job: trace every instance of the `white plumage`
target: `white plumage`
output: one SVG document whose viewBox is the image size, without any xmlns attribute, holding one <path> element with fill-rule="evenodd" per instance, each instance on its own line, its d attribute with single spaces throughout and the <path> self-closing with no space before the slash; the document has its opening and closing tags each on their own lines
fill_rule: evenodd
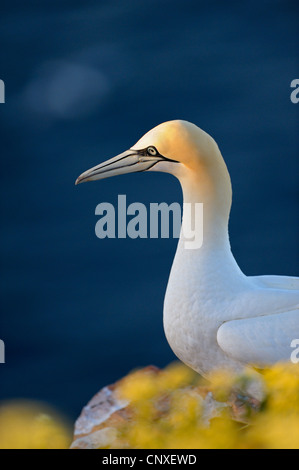
<svg viewBox="0 0 299 470">
<path fill-rule="evenodd" d="M 183 190 L 184 202 L 193 205 L 198 202 L 203 203 L 203 245 L 196 249 L 187 249 L 182 231 L 169 279 L 164 305 L 164 327 L 167 339 L 174 352 L 183 362 L 204 375 L 214 369 L 229 367 L 239 371 L 246 364 L 253 364 L 262 367 L 282 360 L 289 361 L 292 352 L 291 341 L 299 336 L 299 278 L 279 276 L 246 276 L 239 268 L 231 252 L 228 233 L 228 223 L 232 195 L 229 174 L 217 144 L 210 136 L 193 124 L 183 121 L 171 121 L 162 124 L 148 132 L 130 150 L 87 171 L 78 178 L 77 182 L 100 179 L 119 174 L 142 171 L 161 171 L 171 173 L 179 179 Z M 183 224 L 194 226 L 194 213 L 183 214 Z"/>
</svg>

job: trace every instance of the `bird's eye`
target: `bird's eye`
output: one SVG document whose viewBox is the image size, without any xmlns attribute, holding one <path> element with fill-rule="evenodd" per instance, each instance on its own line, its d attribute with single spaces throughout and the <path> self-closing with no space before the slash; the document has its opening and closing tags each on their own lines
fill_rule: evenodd
<svg viewBox="0 0 299 470">
<path fill-rule="evenodd" d="M 155 147 L 154 147 L 151 146 L 147 148 L 147 153 L 152 156 L 158 155 L 157 154 L 158 152 L 157 151 Z"/>
</svg>

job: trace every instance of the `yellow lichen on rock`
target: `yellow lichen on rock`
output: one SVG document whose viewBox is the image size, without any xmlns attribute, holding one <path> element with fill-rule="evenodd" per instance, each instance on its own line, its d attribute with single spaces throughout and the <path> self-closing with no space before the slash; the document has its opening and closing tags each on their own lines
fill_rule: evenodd
<svg viewBox="0 0 299 470">
<path fill-rule="evenodd" d="M 117 390 L 118 397 L 123 397 L 130 402 L 132 417 L 119 428 L 119 438 L 115 443 L 117 447 L 170 449 L 199 448 L 299 448 L 299 369 L 297 365 L 287 364 L 278 364 L 258 374 L 250 368 L 240 375 L 227 371 L 217 371 L 210 376 L 210 386 L 183 364 L 176 364 L 156 373 L 139 371 L 127 376 Z M 263 391 L 263 399 L 259 401 L 245 393 L 255 387 Z"/>
<path fill-rule="evenodd" d="M 75 426 L 75 439 L 71 448 L 85 448 L 180 449 L 254 449 L 299 448 L 299 366 L 291 364 L 278 364 L 259 372 L 248 368 L 241 374 L 222 370 L 213 372 L 206 380 L 181 363 L 174 363 L 162 370 L 151 366 L 131 373 L 112 386 L 104 387 L 84 408 Z"/>
</svg>

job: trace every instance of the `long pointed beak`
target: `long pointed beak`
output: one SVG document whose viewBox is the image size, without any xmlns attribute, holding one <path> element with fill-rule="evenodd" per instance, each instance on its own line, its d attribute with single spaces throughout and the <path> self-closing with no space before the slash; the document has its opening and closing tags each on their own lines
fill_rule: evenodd
<svg viewBox="0 0 299 470">
<path fill-rule="evenodd" d="M 136 150 L 130 149 L 82 173 L 77 179 L 75 183 L 76 185 L 83 182 L 98 180 L 118 175 L 129 173 L 145 171 L 149 169 L 159 161 L 162 159 L 158 156 L 156 158 L 143 156 Z"/>
</svg>

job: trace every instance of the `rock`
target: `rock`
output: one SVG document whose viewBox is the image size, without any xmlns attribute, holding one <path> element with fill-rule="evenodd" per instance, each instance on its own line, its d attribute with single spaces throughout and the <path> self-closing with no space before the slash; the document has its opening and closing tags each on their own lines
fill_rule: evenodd
<svg viewBox="0 0 299 470">
<path fill-rule="evenodd" d="M 74 435 L 74 439 L 71 445 L 71 449 L 91 449 L 112 447 L 117 438 L 117 429 L 126 421 L 130 418 L 131 414 L 129 407 L 129 403 L 116 397 L 116 391 L 125 379 L 124 378 L 111 385 L 107 386 L 100 390 L 88 403 L 83 409 L 79 417 L 75 423 Z M 141 370 L 142 373 L 150 372 L 156 374 L 160 371 L 156 366 L 149 366 Z"/>
<path fill-rule="evenodd" d="M 225 407 L 235 421 L 246 423 L 249 410 L 257 411 L 259 407 L 259 402 L 247 396 L 243 396 L 232 388 L 226 401 L 217 401 L 214 397 L 210 386 L 203 383 L 194 382 L 191 377 L 182 375 L 182 368 L 189 369 L 182 365 L 179 371 L 174 369 L 168 373 L 152 365 L 130 374 L 113 384 L 105 387 L 96 394 L 83 409 L 75 424 L 74 437 L 71 449 L 125 448 L 129 447 L 127 440 L 127 430 L 130 425 L 134 425 L 136 417 L 136 403 L 131 403 L 119 397 L 119 389 L 124 385 L 133 381 L 133 396 L 140 394 L 142 402 L 146 403 L 148 399 L 146 384 L 150 384 L 150 391 L 157 386 L 160 394 L 154 401 L 155 418 L 167 418 L 173 394 L 177 392 L 182 393 L 182 397 L 193 397 L 198 404 L 201 422 L 205 427 L 209 427 L 210 420 L 220 416 Z M 172 377 L 172 382 L 166 384 L 162 380 Z M 161 384 L 164 383 L 164 387 L 161 393 Z"/>
</svg>

